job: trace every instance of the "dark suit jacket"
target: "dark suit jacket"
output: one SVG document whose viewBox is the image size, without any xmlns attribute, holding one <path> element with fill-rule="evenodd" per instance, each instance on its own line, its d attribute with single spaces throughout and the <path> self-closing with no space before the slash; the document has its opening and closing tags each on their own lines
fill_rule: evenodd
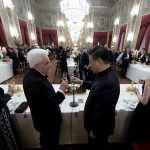
<svg viewBox="0 0 150 150">
<path fill-rule="evenodd" d="M 26 64 L 27 61 L 22 52 L 19 51 L 18 53 L 18 57 L 20 62 L 25 62 Z"/>
<path fill-rule="evenodd" d="M 131 60 L 131 55 L 126 53 L 125 51 L 122 56 L 122 66 L 124 67 L 128 67 L 129 63 Z M 127 58 L 127 55 L 129 55 L 129 58 Z"/>
<path fill-rule="evenodd" d="M 149 63 L 150 65 L 150 54 L 147 55 L 148 59 L 146 61 L 147 66 Z"/>
<path fill-rule="evenodd" d="M 84 66 L 89 64 L 89 57 L 87 53 L 85 52 L 81 53 L 83 54 L 79 53 L 78 60 L 79 58 L 79 67 L 80 65 L 80 64 Z"/>
<path fill-rule="evenodd" d="M 146 63 L 146 55 L 141 55 L 141 57 L 139 59 L 141 63 Z"/>
<path fill-rule="evenodd" d="M 64 72 L 68 72 L 67 61 L 68 56 L 66 51 L 64 50 L 62 50 L 60 57 L 61 73 L 62 72 L 63 73 Z"/>
<path fill-rule="evenodd" d="M 111 135 L 113 132 L 115 124 L 115 108 L 120 92 L 120 87 L 118 79 L 114 71 L 109 67 L 109 68 L 105 70 L 102 72 L 98 73 L 93 82 L 93 83 L 85 81 L 82 86 L 85 87 L 90 88 L 90 91 L 85 105 L 84 112 L 84 124 L 85 128 L 88 132 L 88 134 L 91 130 L 96 137 L 104 135 Z"/>
<path fill-rule="evenodd" d="M 55 130 L 57 126 L 58 127 L 59 127 L 61 122 L 61 114 L 60 110 L 59 105 L 65 98 L 63 94 L 60 92 L 55 93 L 55 92 L 51 84 L 47 79 L 47 78 L 42 75 L 41 73 L 34 69 L 30 69 L 25 75 L 25 76 L 23 80 L 23 86 L 25 95 L 29 104 L 34 125 L 35 129 L 40 132 L 41 131 L 49 129 Z"/>
</svg>

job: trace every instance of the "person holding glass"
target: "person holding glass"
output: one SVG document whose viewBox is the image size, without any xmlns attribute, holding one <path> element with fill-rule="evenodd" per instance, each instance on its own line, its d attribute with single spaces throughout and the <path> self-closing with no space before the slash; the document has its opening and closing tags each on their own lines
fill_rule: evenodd
<svg viewBox="0 0 150 150">
<path fill-rule="evenodd" d="M 129 142 L 139 142 L 145 140 L 150 140 L 150 108 L 150 77 L 145 80 L 139 80 L 139 82 L 143 84 L 142 91 L 142 95 L 139 91 L 139 89 L 135 89 L 135 93 L 138 98 L 139 102 L 136 108 L 135 109 L 131 122 L 129 132 Z"/>
<path fill-rule="evenodd" d="M 7 106 L 8 101 L 11 100 L 12 95 L 13 97 L 14 91 L 12 86 L 10 86 L 9 85 L 8 90 L 5 94 L 4 91 L 4 89 L 0 87 L 0 150 L 16 150 L 20 149 L 18 147 L 18 140 L 17 138 L 19 137 L 16 137 L 17 135 L 15 128 L 10 115 L 10 112 Z"/>
<path fill-rule="evenodd" d="M 92 150 L 107 150 L 108 148 L 108 139 L 111 134 L 113 134 L 114 129 L 115 125 L 115 107 L 119 97 L 120 91 L 120 87 L 117 75 L 116 74 L 110 67 L 112 56 L 109 50 L 103 47 L 99 46 L 96 47 L 89 51 L 89 66 L 92 71 L 95 75 L 95 79 L 92 81 L 88 81 L 82 80 L 76 77 L 72 77 L 71 79 L 73 83 L 81 84 L 82 87 L 90 90 L 89 94 L 86 101 L 84 109 L 84 126 L 88 134 L 88 139 L 89 149 Z"/>
<path fill-rule="evenodd" d="M 28 60 L 30 66 L 30 70 L 26 73 L 23 79 L 23 86 L 24 92 L 30 108 L 34 126 L 36 130 L 40 133 L 40 141 L 41 149 L 44 150 L 51 150 L 49 149 L 56 150 L 57 148 L 59 143 L 59 139 L 61 122 L 61 111 L 59 106 L 61 103 L 65 98 L 64 92 L 65 92 L 68 87 L 68 81 L 64 79 L 60 85 L 59 89 L 56 93 L 52 85 L 47 78 L 49 76 L 47 76 L 51 67 L 51 63 L 48 56 L 48 51 L 47 51 L 43 49 L 32 49 L 27 55 L 27 62 Z"/>
</svg>

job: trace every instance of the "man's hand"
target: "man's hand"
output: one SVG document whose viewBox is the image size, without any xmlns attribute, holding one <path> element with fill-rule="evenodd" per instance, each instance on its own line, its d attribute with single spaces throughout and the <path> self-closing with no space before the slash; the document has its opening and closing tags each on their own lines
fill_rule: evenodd
<svg viewBox="0 0 150 150">
<path fill-rule="evenodd" d="M 9 94 L 10 96 L 14 96 L 13 95 L 15 91 L 14 92 L 13 86 L 9 85 L 8 84 L 8 89 L 7 94 Z"/>
<path fill-rule="evenodd" d="M 63 80 L 60 85 L 60 88 L 58 88 L 64 92 L 65 92 L 68 87 L 68 80 Z"/>
<path fill-rule="evenodd" d="M 144 84 L 145 80 L 139 79 L 139 83 L 142 84 Z"/>
<path fill-rule="evenodd" d="M 79 78 L 72 76 L 71 78 L 71 82 L 74 83 L 78 84 L 82 84 L 82 80 L 79 79 Z"/>
</svg>

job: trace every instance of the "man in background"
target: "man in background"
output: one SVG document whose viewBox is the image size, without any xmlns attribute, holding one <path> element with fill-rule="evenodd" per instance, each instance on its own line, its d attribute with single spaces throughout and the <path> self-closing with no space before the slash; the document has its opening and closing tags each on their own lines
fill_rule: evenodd
<svg viewBox="0 0 150 150">
<path fill-rule="evenodd" d="M 79 64 L 78 62 L 79 66 L 80 79 L 83 79 L 83 72 L 84 72 L 84 76 L 85 78 L 84 79 L 87 79 L 88 75 L 88 71 L 89 57 L 87 52 L 86 49 L 81 48 L 80 51 L 80 53 L 78 55 L 78 60 Z"/>
</svg>

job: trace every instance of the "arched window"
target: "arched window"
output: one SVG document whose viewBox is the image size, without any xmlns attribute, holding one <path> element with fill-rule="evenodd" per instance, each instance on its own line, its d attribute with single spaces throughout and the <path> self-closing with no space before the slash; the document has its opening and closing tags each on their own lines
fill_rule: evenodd
<svg viewBox="0 0 150 150">
<path fill-rule="evenodd" d="M 110 31 L 109 34 L 108 45 L 109 49 L 111 47 L 112 35 L 113 31 Z"/>
<path fill-rule="evenodd" d="M 98 44 L 101 45 L 105 45 L 107 41 L 107 36 L 108 32 L 94 32 L 93 43 L 93 45 L 94 47 L 98 45 Z"/>
<path fill-rule="evenodd" d="M 57 31 L 56 29 L 41 29 L 42 35 L 43 45 L 49 45 L 53 43 L 54 43 L 55 46 L 58 46 L 58 42 Z"/>
<path fill-rule="evenodd" d="M 140 28 L 139 31 L 136 45 L 136 49 L 138 49 L 139 50 L 142 44 L 143 45 L 147 51 L 148 49 L 148 48 L 150 41 L 150 13 L 149 15 L 143 16 L 141 22 Z M 145 43 L 145 47 L 143 44 L 143 43 Z M 143 41 L 144 40 L 146 41 Z"/>
<path fill-rule="evenodd" d="M 37 37 L 38 45 L 42 46 L 42 40 L 41 37 L 42 39 L 41 34 L 41 29 L 37 28 L 36 27 L 36 31 Z"/>
<path fill-rule="evenodd" d="M 123 25 L 120 26 L 120 31 L 118 45 L 118 49 L 123 50 L 124 42 L 126 31 L 127 24 Z"/>
<path fill-rule="evenodd" d="M 1 17 L 0 19 L 0 46 L 2 46 L 7 47 L 8 45 L 5 34 L 2 22 Z"/>
<path fill-rule="evenodd" d="M 23 44 L 25 44 L 30 45 L 28 33 L 27 26 L 26 22 L 23 20 L 19 19 L 20 30 L 21 32 L 22 40 Z"/>
</svg>

